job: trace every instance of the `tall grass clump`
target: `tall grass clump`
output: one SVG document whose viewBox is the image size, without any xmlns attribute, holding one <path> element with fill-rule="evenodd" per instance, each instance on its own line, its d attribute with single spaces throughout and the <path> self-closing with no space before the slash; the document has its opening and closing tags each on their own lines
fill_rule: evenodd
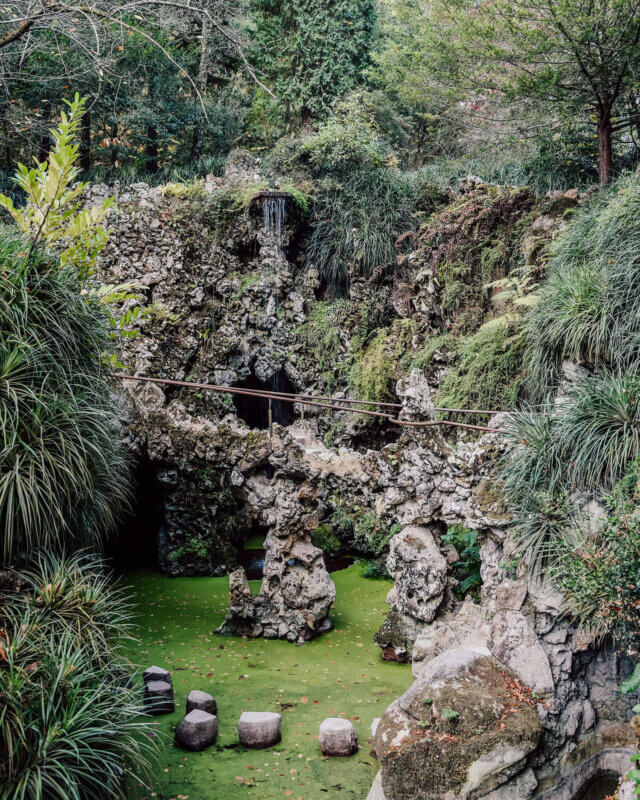
<svg viewBox="0 0 640 800">
<path fill-rule="evenodd" d="M 0 560 L 6 562 L 38 546 L 52 548 L 66 541 L 79 545 L 99 542 L 111 528 L 126 497 L 126 462 L 121 445 L 119 422 L 102 353 L 109 348 L 108 322 L 104 306 L 84 293 L 74 267 L 62 268 L 51 255 L 30 251 L 30 242 L 3 227 L 0 231 L 0 529 L 2 536 Z"/>
<path fill-rule="evenodd" d="M 637 376 L 585 373 L 575 378 L 555 404 L 536 410 L 520 412 L 512 417 L 509 431 L 513 446 L 507 457 L 502 478 L 514 515 L 512 534 L 517 549 L 526 559 L 534 572 L 545 566 L 554 555 L 573 519 L 579 519 L 590 498 L 599 498 L 614 490 L 640 454 L 640 380 Z"/>
<path fill-rule="evenodd" d="M 307 251 L 307 262 L 318 269 L 321 277 L 335 295 L 344 293 L 352 279 L 374 279 L 395 268 L 397 261 L 396 241 L 402 234 L 415 228 L 414 215 L 420 203 L 420 186 L 413 176 L 390 168 L 357 170 L 343 182 L 329 185 L 320 192 L 313 209 L 312 228 Z"/>
<path fill-rule="evenodd" d="M 156 751 L 150 732 L 150 723 L 143 718 L 142 693 L 122 652 L 125 641 L 131 638 L 131 610 L 120 590 L 109 583 L 102 562 L 83 555 L 42 558 L 34 562 L 28 572 L 17 575 L 17 584 L 23 586 L 7 599 L 0 610 L 0 783 L 2 800 L 51 800 L 58 797 L 73 800 L 108 800 L 129 797 L 131 788 L 148 782 Z"/>
<path fill-rule="evenodd" d="M 640 175 L 636 174 L 621 179 L 610 189 L 599 194 L 577 213 L 568 227 L 553 245 L 549 276 L 540 294 L 540 300 L 529 315 L 528 326 L 531 397 L 538 402 L 557 383 L 560 365 L 564 359 L 579 361 L 592 369 L 627 370 L 634 368 L 640 356 Z"/>
</svg>

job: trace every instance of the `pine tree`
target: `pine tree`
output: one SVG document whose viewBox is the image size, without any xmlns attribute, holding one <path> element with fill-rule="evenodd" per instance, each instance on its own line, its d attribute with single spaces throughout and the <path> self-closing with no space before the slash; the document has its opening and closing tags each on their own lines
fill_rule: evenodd
<svg viewBox="0 0 640 800">
<path fill-rule="evenodd" d="M 261 66 L 265 73 L 271 76 L 275 93 L 284 105 L 286 117 L 291 125 L 307 127 L 327 114 L 336 102 L 357 85 L 368 62 L 377 24 L 377 4 L 375 0 L 252 0 L 254 15 L 254 35 Z"/>
</svg>

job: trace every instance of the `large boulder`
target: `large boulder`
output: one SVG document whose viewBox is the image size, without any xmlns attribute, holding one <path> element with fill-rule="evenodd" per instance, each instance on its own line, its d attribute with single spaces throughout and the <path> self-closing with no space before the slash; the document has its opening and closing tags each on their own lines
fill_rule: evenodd
<svg viewBox="0 0 640 800">
<path fill-rule="evenodd" d="M 530 690 L 522 684 L 514 673 L 491 657 L 472 650 L 458 649 L 444 652 L 427 664 L 408 691 L 387 709 L 376 732 L 374 747 L 381 764 L 381 780 L 386 800 L 474 800 L 491 792 L 525 769 L 527 756 L 536 748 L 541 732 L 541 726 Z"/>
<path fill-rule="evenodd" d="M 396 583 L 387 595 L 387 602 L 391 607 L 391 611 L 374 638 L 375 643 L 382 649 L 384 660 L 407 661 L 415 638 L 422 627 L 433 620 L 443 600 L 447 581 L 447 562 L 440 550 L 430 529 L 423 526 L 409 526 L 392 538 L 386 567 Z"/>
</svg>

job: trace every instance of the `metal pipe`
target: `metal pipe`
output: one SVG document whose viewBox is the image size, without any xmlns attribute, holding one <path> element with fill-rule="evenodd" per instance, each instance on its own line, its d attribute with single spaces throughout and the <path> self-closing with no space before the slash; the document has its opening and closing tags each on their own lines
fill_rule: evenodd
<svg viewBox="0 0 640 800">
<path fill-rule="evenodd" d="M 224 394 L 236 394 L 255 397 L 269 400 L 269 429 L 272 436 L 272 403 L 274 399 L 316 407 L 377 417 L 385 419 L 394 424 L 410 427 L 427 427 L 448 426 L 488 432 L 506 432 L 501 429 L 445 420 L 434 420 L 422 422 L 415 422 L 398 419 L 387 413 L 359 408 L 346 408 L 334 403 L 365 403 L 369 405 L 377 405 L 376 401 L 357 401 L 340 398 L 329 398 L 256 390 L 242 389 L 238 387 L 231 387 L 141 376 L 132 376 L 120 373 L 114 373 L 114 377 L 123 380 L 129 380 L 197 389 L 209 390 Z M 455 412 L 462 411 L 466 413 L 496 413 L 469 410 L 451 409 L 435 409 Z M 401 404 L 379 403 L 386 407 L 402 408 Z M 331 403 L 317 402 L 321 400 L 330 400 Z"/>
</svg>

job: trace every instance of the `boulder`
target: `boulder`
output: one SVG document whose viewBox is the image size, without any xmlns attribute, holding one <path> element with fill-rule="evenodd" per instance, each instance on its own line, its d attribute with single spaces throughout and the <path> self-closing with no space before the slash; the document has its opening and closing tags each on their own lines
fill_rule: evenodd
<svg viewBox="0 0 640 800">
<path fill-rule="evenodd" d="M 187 714 L 177 728 L 175 734 L 175 742 L 182 747 L 195 752 L 203 750 L 215 743 L 218 733 L 218 721 L 215 715 L 199 709 L 194 709 Z"/>
<path fill-rule="evenodd" d="M 489 656 L 475 650 L 457 649 L 443 652 L 427 664 L 406 693 L 388 707 L 376 732 L 374 747 L 381 764 L 381 781 L 386 800 L 474 800 L 500 787 L 526 767 L 526 758 L 536 747 L 541 734 L 541 725 L 531 693 L 519 680 L 516 674 Z"/>
<path fill-rule="evenodd" d="M 344 757 L 352 755 L 357 752 L 358 746 L 358 739 L 357 734 L 351 721 L 341 718 L 328 718 L 323 721 L 319 728 L 319 742 L 323 755 L 334 757 Z"/>
<path fill-rule="evenodd" d="M 281 739 L 281 714 L 269 712 L 243 712 L 237 726 L 238 733 L 241 745 L 247 748 L 256 749 L 262 749 L 270 747 L 278 743 Z"/>
<path fill-rule="evenodd" d="M 143 675 L 143 682 L 146 684 L 152 681 L 163 681 L 171 684 L 172 682 L 170 672 L 166 669 L 155 666 L 152 666 L 144 670 Z"/>
<path fill-rule="evenodd" d="M 149 681 L 145 686 L 143 699 L 145 711 L 148 715 L 154 716 L 169 713 L 173 713 L 175 709 L 173 690 L 172 685 L 165 681 Z"/>
<path fill-rule="evenodd" d="M 205 692 L 197 690 L 192 690 L 187 697 L 186 706 L 186 714 L 194 710 L 201 710 L 213 715 L 217 715 L 217 704 L 214 698 L 209 694 Z"/>
<path fill-rule="evenodd" d="M 374 638 L 375 643 L 380 647 L 386 660 L 406 661 L 419 631 L 424 625 L 432 621 L 444 598 L 444 591 L 447 584 L 447 561 L 438 548 L 433 534 L 429 528 L 421 526 L 409 526 L 392 538 L 386 567 L 396 583 L 387 596 L 387 602 L 391 607 L 391 611 Z"/>
<path fill-rule="evenodd" d="M 491 620 L 489 645 L 489 649 L 494 657 L 512 669 L 526 685 L 539 694 L 553 693 L 554 683 L 549 659 L 538 638 L 531 622 L 520 611 L 502 611 L 495 614 Z"/>
<path fill-rule="evenodd" d="M 412 654 L 412 670 L 416 677 L 427 663 L 444 651 L 462 647 L 489 655 L 488 642 L 490 634 L 490 628 L 485 609 L 468 599 L 460 606 L 455 618 L 445 620 L 437 620 L 423 628 L 414 643 Z"/>
</svg>

